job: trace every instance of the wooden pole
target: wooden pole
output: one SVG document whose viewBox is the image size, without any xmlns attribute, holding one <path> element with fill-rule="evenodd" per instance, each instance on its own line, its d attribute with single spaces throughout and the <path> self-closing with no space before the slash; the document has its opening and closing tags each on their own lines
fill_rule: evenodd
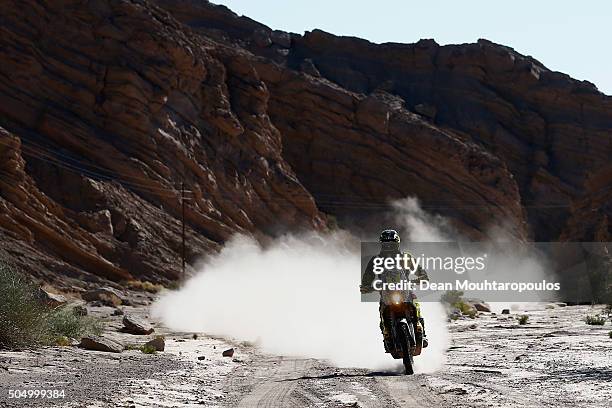
<svg viewBox="0 0 612 408">
<path fill-rule="evenodd" d="M 185 252 L 186 254 L 185 245 L 185 237 L 186 233 L 185 226 L 185 191 L 184 180 L 181 184 L 181 204 L 182 210 L 181 208 L 182 214 L 182 281 L 185 282 L 185 273 L 186 265 Z"/>
</svg>

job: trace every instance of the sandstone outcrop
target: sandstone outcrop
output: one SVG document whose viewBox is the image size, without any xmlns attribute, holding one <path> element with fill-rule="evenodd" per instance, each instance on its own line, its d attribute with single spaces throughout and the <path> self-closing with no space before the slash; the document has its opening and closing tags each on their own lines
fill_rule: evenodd
<svg viewBox="0 0 612 408">
<path fill-rule="evenodd" d="M 483 39 L 475 44 L 441 46 L 429 39 L 412 44 L 375 44 L 357 38 L 339 37 L 317 30 L 300 35 L 278 31 L 203 0 L 107 0 L 53 3 L 5 1 L 0 7 L 2 18 L 0 81 L 0 256 L 43 279 L 73 278 L 73 285 L 136 279 L 163 281 L 180 278 L 181 230 L 181 184 L 186 188 L 187 261 L 192 264 L 203 254 L 218 249 L 233 233 L 250 233 L 261 239 L 289 230 L 326 229 L 327 213 L 336 217 L 342 226 L 367 233 L 389 219 L 389 201 L 415 195 L 427 211 L 447 217 L 454 227 L 470 238 L 481 239 L 494 230 L 523 240 L 610 240 L 612 232 L 612 100 L 590 84 L 550 70 L 534 59 Z"/>
<path fill-rule="evenodd" d="M 233 234 L 241 231 L 261 236 L 289 228 L 322 228 L 325 223 L 312 198 L 281 154 L 281 136 L 265 112 L 269 92 L 252 67 L 233 64 L 222 47 L 191 33 L 167 13 L 144 1 L 108 1 L 55 3 L 8 1 L 0 5 L 3 20 L 0 77 L 0 238 L 3 258 L 39 277 L 70 276 L 82 282 L 95 282 L 101 278 L 119 281 L 139 276 L 155 281 L 179 278 L 181 263 L 181 183 L 188 190 L 185 213 L 188 263 L 215 249 Z"/>
</svg>

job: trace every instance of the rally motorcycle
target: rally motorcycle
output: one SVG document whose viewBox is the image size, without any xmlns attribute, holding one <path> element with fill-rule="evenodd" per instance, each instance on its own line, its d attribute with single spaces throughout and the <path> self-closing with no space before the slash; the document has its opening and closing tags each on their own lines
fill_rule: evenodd
<svg viewBox="0 0 612 408">
<path fill-rule="evenodd" d="M 381 311 L 386 329 L 390 332 L 389 340 L 386 344 L 387 352 L 391 354 L 394 359 L 402 359 L 405 370 L 405 374 L 410 375 L 414 374 L 413 367 L 413 357 L 420 355 L 423 347 L 423 329 L 419 321 L 416 307 L 413 301 L 413 296 L 405 292 L 395 291 L 391 291 L 383 294 L 382 300 L 384 305 Z"/>
</svg>

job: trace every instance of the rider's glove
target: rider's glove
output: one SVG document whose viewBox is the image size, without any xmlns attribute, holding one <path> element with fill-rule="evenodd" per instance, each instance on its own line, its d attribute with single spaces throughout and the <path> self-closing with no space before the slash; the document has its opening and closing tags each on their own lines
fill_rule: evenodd
<svg viewBox="0 0 612 408">
<path fill-rule="evenodd" d="M 365 294 L 369 293 L 373 291 L 373 288 L 370 286 L 364 285 L 360 285 L 360 290 L 361 294 Z"/>
</svg>

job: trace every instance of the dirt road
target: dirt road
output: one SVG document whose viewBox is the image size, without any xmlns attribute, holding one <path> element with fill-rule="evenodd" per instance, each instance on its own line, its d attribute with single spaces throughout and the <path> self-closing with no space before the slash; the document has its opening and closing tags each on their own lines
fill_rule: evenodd
<svg viewBox="0 0 612 408">
<path fill-rule="evenodd" d="M 257 362 L 235 371 L 232 375 L 231 380 L 225 388 L 226 397 L 224 402 L 226 406 L 271 408 L 276 407 L 344 407 L 351 406 L 368 408 L 400 406 L 404 407 L 421 406 L 444 406 L 444 399 L 427 386 L 424 375 L 417 375 L 409 378 L 395 372 L 375 372 L 357 369 L 340 369 L 331 367 L 325 363 L 317 360 L 283 357 L 272 357 L 256 356 Z"/>
<path fill-rule="evenodd" d="M 351 368 L 336 368 L 323 361 L 305 358 L 265 355 L 253 346 L 189 333 L 170 333 L 158 325 L 155 332 L 166 334 L 166 352 L 148 356 L 136 350 L 116 354 L 88 351 L 73 347 L 56 347 L 34 351 L 0 352 L 0 407 L 188 407 L 192 406 L 225 407 L 518 407 L 609 407 L 612 400 L 612 339 L 607 335 L 612 326 L 588 326 L 582 320 L 584 316 L 598 311 L 587 307 L 559 307 L 504 315 L 483 314 L 479 318 L 450 322 L 451 343 L 444 368 L 434 373 L 405 376 L 400 374 L 402 367 L 384 372 Z M 134 336 L 119 332 L 120 319 L 111 315 L 111 309 L 95 308 L 92 313 L 107 317 L 107 335 L 126 344 L 145 342 L 148 336 Z M 8 399 L 10 389 L 64 389 L 66 397 L 54 400 Z M 237 352 L 230 358 L 221 356 L 221 351 L 233 346 Z M 527 325 L 519 325 L 515 317 L 526 313 L 529 317 Z M 146 309 L 128 308 L 127 312 L 146 314 Z"/>
<path fill-rule="evenodd" d="M 510 315 L 483 314 L 478 318 L 449 323 L 452 342 L 447 355 L 447 365 L 438 372 L 407 377 L 400 374 L 401 365 L 394 371 L 380 372 L 356 369 L 338 369 L 316 360 L 265 356 L 252 352 L 250 362 L 233 371 L 224 390 L 224 405 L 243 407 L 279 407 L 298 406 L 321 407 L 500 407 L 556 407 L 570 405 L 576 407 L 610 407 L 612 399 L 612 342 L 608 335 L 611 326 L 588 326 L 583 321 L 584 316 L 599 311 L 588 307 L 556 307 L 558 308 L 514 312 Z M 515 318 L 524 314 L 530 317 L 526 325 L 520 325 Z"/>
</svg>

